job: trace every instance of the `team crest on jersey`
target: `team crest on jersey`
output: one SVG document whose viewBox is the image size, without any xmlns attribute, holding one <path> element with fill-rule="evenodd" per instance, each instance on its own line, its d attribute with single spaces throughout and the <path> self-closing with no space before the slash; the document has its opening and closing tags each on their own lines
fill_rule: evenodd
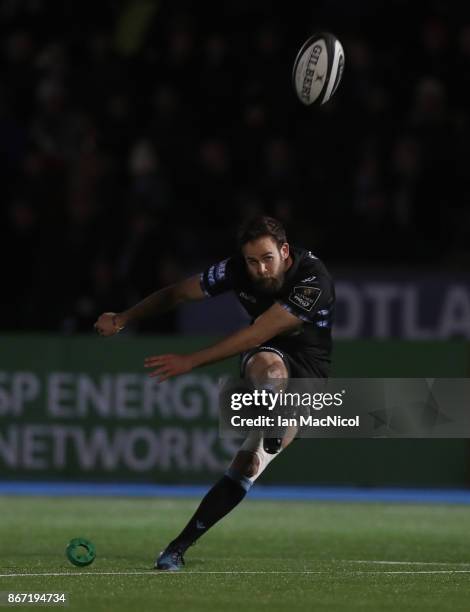
<svg viewBox="0 0 470 612">
<path fill-rule="evenodd" d="M 320 289 L 315 287 L 295 286 L 289 297 L 289 301 L 293 303 L 307 312 L 311 311 L 313 307 L 320 297 L 321 291 Z"/>
</svg>

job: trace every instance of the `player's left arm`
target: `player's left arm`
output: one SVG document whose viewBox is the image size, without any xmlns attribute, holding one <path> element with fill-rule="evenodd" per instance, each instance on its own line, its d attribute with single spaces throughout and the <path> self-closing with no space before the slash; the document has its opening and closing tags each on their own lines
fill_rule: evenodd
<svg viewBox="0 0 470 612">
<path fill-rule="evenodd" d="M 296 316 L 288 311 L 280 305 L 276 303 L 258 317 L 253 324 L 234 333 L 212 346 L 190 354 L 167 354 L 145 358 L 144 367 L 154 369 L 148 376 L 153 377 L 158 377 L 159 383 L 171 377 L 186 373 L 195 368 L 228 358 L 241 353 L 264 343 L 271 338 L 285 332 L 294 330 L 302 325 L 302 321 Z"/>
</svg>

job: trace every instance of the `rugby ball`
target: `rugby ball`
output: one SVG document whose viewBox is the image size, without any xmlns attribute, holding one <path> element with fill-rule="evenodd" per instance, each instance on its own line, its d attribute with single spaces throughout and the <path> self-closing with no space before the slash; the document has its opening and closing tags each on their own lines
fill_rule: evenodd
<svg viewBox="0 0 470 612">
<path fill-rule="evenodd" d="M 295 59 L 292 78 L 295 91 L 300 101 L 306 105 L 321 105 L 327 102 L 333 95 L 337 89 L 343 74 L 345 61 L 344 50 L 339 40 L 332 33 L 325 32 L 312 35 L 302 46 Z"/>
</svg>

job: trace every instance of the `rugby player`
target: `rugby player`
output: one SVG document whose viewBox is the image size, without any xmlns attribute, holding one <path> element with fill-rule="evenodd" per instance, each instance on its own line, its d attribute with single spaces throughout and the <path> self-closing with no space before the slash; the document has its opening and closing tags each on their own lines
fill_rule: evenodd
<svg viewBox="0 0 470 612">
<path fill-rule="evenodd" d="M 160 314 L 185 302 L 204 299 L 232 290 L 252 318 L 252 324 L 232 334 L 210 347 L 188 354 L 165 354 L 147 357 L 143 366 L 151 370 L 149 375 L 161 381 L 190 371 L 194 368 L 240 354 L 240 372 L 255 388 L 273 390 L 279 382 L 294 378 L 326 378 L 329 374 L 332 347 L 331 330 L 334 313 L 335 297 L 333 282 L 323 263 L 311 251 L 289 246 L 283 226 L 272 217 L 262 216 L 252 220 L 241 229 L 239 236 L 239 253 L 210 267 L 202 273 L 155 292 L 136 305 L 121 313 L 103 313 L 94 326 L 102 336 L 112 336 L 133 321 Z M 290 444 L 296 433 L 288 430 L 282 438 L 265 438 L 259 433 L 250 433 L 236 454 L 224 475 L 209 491 L 186 526 L 156 559 L 155 569 L 178 571 L 184 564 L 183 556 L 189 546 L 240 503 L 252 485 L 276 455 Z"/>
</svg>

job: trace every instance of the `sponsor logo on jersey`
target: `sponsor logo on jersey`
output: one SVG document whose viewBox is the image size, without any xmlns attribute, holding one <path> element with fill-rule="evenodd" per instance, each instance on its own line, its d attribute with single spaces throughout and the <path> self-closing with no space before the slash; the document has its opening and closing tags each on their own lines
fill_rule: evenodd
<svg viewBox="0 0 470 612">
<path fill-rule="evenodd" d="M 312 282 L 318 277 L 316 276 L 311 276 L 301 280 L 302 283 L 307 282 Z"/>
<path fill-rule="evenodd" d="M 239 295 L 240 298 L 244 300 L 248 301 L 252 303 L 256 303 L 257 301 L 255 297 L 248 294 L 244 292 L 240 292 Z"/>
<path fill-rule="evenodd" d="M 216 282 L 215 277 L 215 266 L 211 266 L 209 269 L 208 274 L 208 282 L 210 286 L 213 286 L 215 283 Z"/>
<path fill-rule="evenodd" d="M 228 259 L 226 259 L 218 264 L 216 268 L 215 275 L 215 277 L 217 281 L 221 281 L 225 279 L 226 273 L 226 267 Z"/>
<path fill-rule="evenodd" d="M 307 312 L 311 311 L 313 307 L 320 297 L 321 291 L 320 289 L 315 287 L 295 286 L 291 293 L 289 297 L 289 301 Z"/>
<path fill-rule="evenodd" d="M 307 254 L 308 257 L 314 259 L 319 259 L 310 251 L 308 251 Z"/>
</svg>

